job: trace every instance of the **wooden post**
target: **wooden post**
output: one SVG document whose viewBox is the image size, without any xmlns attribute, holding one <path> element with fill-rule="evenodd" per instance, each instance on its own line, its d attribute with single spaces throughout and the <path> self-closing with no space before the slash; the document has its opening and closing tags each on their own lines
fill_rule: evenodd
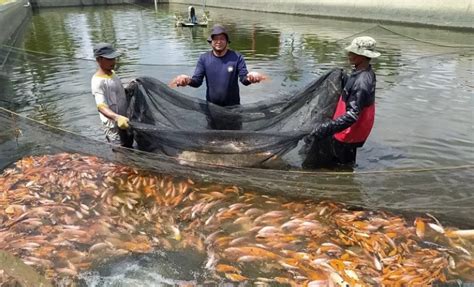
<svg viewBox="0 0 474 287">
<path fill-rule="evenodd" d="M 156 13 L 158 11 L 157 2 L 159 0 L 154 0 L 155 9 Z"/>
</svg>

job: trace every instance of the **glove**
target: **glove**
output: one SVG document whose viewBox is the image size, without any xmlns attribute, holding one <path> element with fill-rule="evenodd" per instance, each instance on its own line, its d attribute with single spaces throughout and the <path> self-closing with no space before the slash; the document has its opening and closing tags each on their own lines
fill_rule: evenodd
<svg viewBox="0 0 474 287">
<path fill-rule="evenodd" d="M 305 144 L 309 145 L 313 142 L 314 138 L 311 134 L 306 135 L 303 139 L 303 140 Z"/>
<path fill-rule="evenodd" d="M 324 137 L 322 134 L 321 129 L 318 128 L 314 130 L 306 136 L 303 139 L 305 143 L 305 144 L 309 145 L 316 141 L 323 139 Z"/>
<path fill-rule="evenodd" d="M 304 144 L 300 151 L 299 150 L 299 154 L 308 155 L 310 151 L 312 146 L 315 141 L 315 137 L 311 133 L 303 137 L 303 140 Z"/>
<path fill-rule="evenodd" d="M 129 125 L 129 119 L 127 117 L 121 116 L 119 115 L 116 120 L 117 126 L 121 129 L 128 129 Z"/>
</svg>

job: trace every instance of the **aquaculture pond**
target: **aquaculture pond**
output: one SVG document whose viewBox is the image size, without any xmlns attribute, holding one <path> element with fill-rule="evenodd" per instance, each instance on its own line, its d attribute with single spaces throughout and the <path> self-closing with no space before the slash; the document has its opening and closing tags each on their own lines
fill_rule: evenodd
<svg viewBox="0 0 474 287">
<path fill-rule="evenodd" d="M 187 13 L 186 5 L 159 5 L 156 12 L 153 6 L 124 5 L 98 7 L 42 9 L 36 12 L 18 35 L 14 46 L 1 45 L 0 104 L 0 166 L 2 173 L 0 180 L 0 249 L 10 252 L 59 285 L 78 284 L 89 286 L 156 286 L 206 284 L 253 284 L 264 286 L 348 284 L 354 286 L 400 283 L 425 285 L 453 279 L 472 280 L 474 181 L 473 83 L 474 35 L 471 31 L 458 31 L 223 9 L 208 7 L 212 21 L 208 27 L 175 27 L 174 13 Z M 210 48 L 206 41 L 213 23 L 222 23 L 229 29 L 231 47 L 244 55 L 248 68 L 268 75 L 268 81 L 241 88 L 242 105 L 292 94 L 335 67 L 350 69 L 343 49 L 355 36 L 368 35 L 376 39 L 381 56 L 372 63 L 377 76 L 375 127 L 366 144 L 358 153 L 358 165 L 351 172 L 284 170 L 218 167 L 199 163 L 183 166 L 171 158 L 141 153 L 115 152 L 105 145 L 97 111 L 90 89 L 90 78 L 97 68 L 91 52 L 95 42 L 111 42 L 122 52 L 117 71 L 125 84 L 139 76 L 154 77 L 166 83 L 179 74 L 192 74 L 199 55 Z M 191 97 L 205 98 L 205 86 L 197 88 L 178 88 Z M 0 280 L 12 279 L 0 272 Z"/>
</svg>

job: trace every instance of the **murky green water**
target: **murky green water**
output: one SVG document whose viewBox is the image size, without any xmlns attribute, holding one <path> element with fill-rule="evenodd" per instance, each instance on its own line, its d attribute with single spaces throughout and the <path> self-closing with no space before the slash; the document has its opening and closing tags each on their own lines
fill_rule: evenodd
<svg viewBox="0 0 474 287">
<path fill-rule="evenodd" d="M 382 56 L 373 63 L 377 76 L 376 103 L 377 107 L 375 127 L 368 141 L 358 154 L 358 165 L 355 176 L 351 178 L 361 205 L 370 207 L 389 206 L 395 209 L 418 211 L 450 209 L 447 217 L 470 219 L 474 214 L 470 210 L 474 202 L 472 169 L 450 169 L 424 176 L 410 172 L 395 176 L 383 173 L 363 174 L 374 171 L 433 169 L 469 165 L 474 162 L 473 87 L 474 33 L 392 25 L 380 27 L 375 23 L 362 23 L 306 17 L 209 8 L 214 23 L 223 23 L 230 29 L 231 48 L 243 53 L 249 68 L 267 74 L 272 81 L 241 88 L 241 95 L 243 104 L 291 93 L 303 87 L 312 80 L 335 66 L 349 68 L 343 49 L 356 35 L 370 35 L 376 39 Z M 23 35 L 18 38 L 19 48 L 43 53 L 18 53 L 2 46 L 1 61 L 8 53 L 9 57 L 0 75 L 0 105 L 46 123 L 61 127 L 91 138 L 102 139 L 100 122 L 90 90 L 90 79 L 96 68 L 92 55 L 92 44 L 104 41 L 113 42 L 123 53 L 118 72 L 125 83 L 138 76 L 153 76 L 167 83 L 178 74 L 192 74 L 198 56 L 210 48 L 206 42 L 210 27 L 178 28 L 174 26 L 173 13 L 186 11 L 187 5 L 160 6 L 157 13 L 151 7 L 130 6 L 46 9 L 34 14 Z M 179 89 L 191 96 L 204 98 L 205 86 L 198 89 L 186 88 Z M 120 281 L 122 268 L 109 270 L 113 282 Z M 135 262 L 127 265 L 132 271 L 142 265 Z M 1 161 L 11 149 L 0 149 Z M 98 286 L 109 286 L 100 275 Z M 95 275 L 86 278 L 93 281 Z"/>
<path fill-rule="evenodd" d="M 358 170 L 382 170 L 388 167 L 393 168 L 445 167 L 473 163 L 472 80 L 474 50 L 474 37 L 472 33 L 408 27 L 386 26 L 395 32 L 378 27 L 373 23 L 359 23 L 294 16 L 219 9 L 211 9 L 213 23 L 225 23 L 229 28 L 232 42 L 230 46 L 244 55 L 250 69 L 265 73 L 271 78 L 269 82 L 242 88 L 242 102 L 247 103 L 294 92 L 335 65 L 348 68 L 343 49 L 357 33 L 369 35 L 377 39 L 382 55 L 374 64 L 377 75 L 377 113 L 375 127 L 365 147 L 360 152 Z M 20 47 L 52 55 L 22 55 L 6 72 L 10 74 L 2 79 L 2 107 L 14 102 L 15 109 L 21 113 L 90 137 L 102 138 L 98 116 L 90 92 L 90 78 L 96 69 L 91 53 L 93 44 L 100 41 L 111 41 L 124 53 L 118 73 L 125 82 L 142 75 L 156 77 L 165 82 L 182 73 L 192 74 L 199 54 L 210 49 L 206 41 L 210 28 L 175 28 L 172 15 L 176 12 L 185 12 L 186 6 L 161 6 L 156 14 L 151 7 L 130 6 L 116 7 L 45 9 L 34 15 L 23 37 L 19 39 Z M 186 88 L 180 89 L 191 96 L 204 97 L 204 86 L 198 89 Z M 397 33 L 436 44 L 425 43 L 395 34 Z M 466 45 L 470 45 L 471 49 L 448 47 Z"/>
</svg>

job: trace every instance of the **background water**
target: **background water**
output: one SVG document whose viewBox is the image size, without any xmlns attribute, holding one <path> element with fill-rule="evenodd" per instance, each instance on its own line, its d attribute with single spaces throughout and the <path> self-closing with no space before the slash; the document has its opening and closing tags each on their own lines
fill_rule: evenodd
<svg viewBox="0 0 474 287">
<path fill-rule="evenodd" d="M 375 38 L 382 56 L 373 62 L 377 78 L 376 103 L 377 108 L 375 126 L 366 144 L 359 152 L 356 173 L 348 180 L 358 192 L 355 196 L 366 207 L 389 207 L 411 211 L 441 210 L 450 206 L 449 217 L 464 220 L 467 225 L 473 226 L 474 184 L 472 169 L 453 169 L 474 163 L 473 88 L 474 34 L 470 31 L 457 31 L 429 28 L 378 24 L 265 13 L 209 8 L 213 23 L 222 23 L 228 27 L 231 40 L 231 47 L 244 55 L 249 69 L 269 75 L 270 81 L 241 88 L 242 104 L 293 93 L 333 67 L 349 68 L 343 48 L 356 36 L 367 35 Z M 111 42 L 123 52 L 117 72 L 125 83 L 138 76 L 151 76 L 167 82 L 179 74 L 192 74 L 199 55 L 210 49 L 206 41 L 211 27 L 182 28 L 174 26 L 173 13 L 185 14 L 186 5 L 161 5 L 156 13 L 151 6 L 130 5 L 101 7 L 43 9 L 34 14 L 17 41 L 18 48 L 41 53 L 26 53 L 5 47 L 1 48 L 0 59 L 5 64 L 0 75 L 0 105 L 40 121 L 95 139 L 103 139 L 99 117 L 90 90 L 90 79 L 97 67 L 91 53 L 94 43 L 106 41 Z M 111 282 L 123 281 L 122 271 L 129 267 L 132 273 L 140 264 L 133 260 L 123 265 L 128 267 L 108 269 Z M 205 88 L 179 88 L 189 96 L 204 98 Z M 92 286 L 101 281 L 103 286 L 108 286 L 104 274 L 86 276 Z M 11 152 L 13 144 L 1 144 L 0 149 L 1 159 Z M 424 170 L 431 170 L 428 176 L 417 176 Z M 403 174 L 394 176 L 391 171 L 397 172 L 406 170 Z M 7 137 L 0 134 L 0 144 Z M 169 282 L 165 275 L 163 283 Z"/>
<path fill-rule="evenodd" d="M 382 56 L 373 63 L 377 76 L 376 104 L 377 108 L 375 127 L 366 145 L 360 150 L 357 170 L 383 170 L 387 168 L 431 168 L 470 164 L 473 160 L 473 81 L 474 33 L 395 26 L 376 27 L 376 23 L 360 23 L 295 16 L 220 9 L 210 9 L 213 23 L 225 23 L 231 36 L 231 48 L 239 51 L 245 56 L 249 70 L 256 70 L 269 76 L 271 80 L 260 84 L 241 88 L 242 104 L 291 93 L 299 89 L 329 69 L 336 66 L 349 69 L 343 48 L 357 35 L 370 35 L 376 39 Z M 14 103 L 13 109 L 27 116 L 97 139 L 103 138 L 100 123 L 90 91 L 90 79 L 96 67 L 91 54 L 92 46 L 99 41 L 110 41 L 124 53 L 117 71 L 125 83 L 137 76 L 153 76 L 167 83 L 178 74 L 192 74 L 198 55 L 210 49 L 206 41 L 210 27 L 174 28 L 173 14 L 187 11 L 185 6 L 160 6 L 158 13 L 149 7 L 131 5 L 115 7 L 44 9 L 34 15 L 23 36 L 18 39 L 20 47 L 46 54 L 24 54 L 4 70 L 0 95 L 2 106 L 10 107 Z M 198 89 L 188 88 L 179 89 L 191 96 L 204 97 L 205 85 Z M 10 62 L 16 53 L 10 52 Z"/>
</svg>

